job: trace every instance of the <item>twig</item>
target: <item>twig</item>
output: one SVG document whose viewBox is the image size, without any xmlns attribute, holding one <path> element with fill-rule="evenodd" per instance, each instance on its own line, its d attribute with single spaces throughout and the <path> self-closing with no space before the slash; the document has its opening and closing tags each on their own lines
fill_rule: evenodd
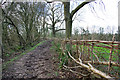
<svg viewBox="0 0 120 80">
<path fill-rule="evenodd" d="M 92 52 L 96 58 L 99 63 L 100 61 L 97 55 L 93 52 Z M 91 51 L 91 49 L 89 47 L 88 49 Z"/>
<path fill-rule="evenodd" d="M 64 65 L 62 66 L 64 67 L 73 73 L 82 75 L 83 76 L 88 76 L 90 74 L 86 75 L 85 74 L 78 72 L 74 71 L 68 67 Z"/>
<path fill-rule="evenodd" d="M 64 65 L 62 66 L 66 66 L 66 67 L 71 69 L 76 68 L 82 68 L 82 66 L 77 66 L 71 67 Z"/>
<path fill-rule="evenodd" d="M 80 60 L 81 56 L 81 53 L 78 49 L 79 54 L 80 52 L 79 57 L 79 61 L 82 62 L 81 58 Z"/>
</svg>

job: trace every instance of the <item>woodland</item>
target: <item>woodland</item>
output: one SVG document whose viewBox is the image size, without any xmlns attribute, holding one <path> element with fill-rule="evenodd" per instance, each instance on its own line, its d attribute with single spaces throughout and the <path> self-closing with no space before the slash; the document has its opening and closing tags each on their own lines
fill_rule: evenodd
<svg viewBox="0 0 120 80">
<path fill-rule="evenodd" d="M 1 50 L 0 52 L 0 56 L 2 60 L 2 74 L 3 80 L 6 78 L 29 78 L 35 80 L 39 78 L 66 78 L 81 79 L 86 80 L 84 79 L 97 80 L 119 80 L 120 78 L 120 26 L 118 26 L 118 31 L 114 34 L 112 29 L 108 29 L 112 31 L 110 31 L 106 33 L 105 32 L 104 28 L 100 25 L 98 31 L 95 31 L 91 32 L 87 27 L 87 29 L 82 26 L 81 28 L 73 30 L 73 26 L 72 24 L 77 16 L 75 15 L 83 8 L 87 5 L 91 5 L 93 7 L 89 8 L 94 12 L 95 12 L 93 4 L 99 3 L 101 6 L 105 6 L 102 0 L 81 0 L 80 4 L 74 9 L 71 10 L 71 2 L 61 1 L 58 2 L 54 1 L 34 2 L 7 2 L 3 0 L 0 4 L 0 46 Z M 94 25 L 93 25 L 94 28 L 99 27 Z M 110 28 L 109 25 L 108 28 Z"/>
</svg>

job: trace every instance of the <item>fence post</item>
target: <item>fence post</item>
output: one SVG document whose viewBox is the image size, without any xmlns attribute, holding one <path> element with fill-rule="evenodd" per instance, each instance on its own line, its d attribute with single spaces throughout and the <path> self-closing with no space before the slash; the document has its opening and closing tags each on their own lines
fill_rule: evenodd
<svg viewBox="0 0 120 80">
<path fill-rule="evenodd" d="M 113 48 L 114 43 L 115 35 L 113 35 L 111 48 L 110 51 L 109 61 L 108 72 L 109 72 L 111 67 L 112 55 L 113 50 L 114 46 Z"/>
<path fill-rule="evenodd" d="M 90 48 L 89 44 L 87 48 L 88 50 L 88 61 L 90 58 L 90 53 L 89 46 Z"/>
<path fill-rule="evenodd" d="M 84 56 L 85 52 L 84 50 L 85 46 L 85 42 L 83 40 L 83 46 L 81 55 L 81 59 L 84 60 Z"/>
<path fill-rule="evenodd" d="M 110 52 L 109 61 L 108 72 L 110 71 L 112 58 L 113 46 L 111 46 Z M 112 44 L 113 44 L 113 43 L 112 42 Z"/>
<path fill-rule="evenodd" d="M 120 49 L 120 44 L 118 44 L 118 54 L 117 52 L 118 56 L 118 64 L 120 64 L 120 51 L 119 47 Z M 120 71 L 118 72 L 119 77 L 120 79 Z M 118 69 L 120 70 L 120 67 Z M 119 42 L 120 42 L 120 41 L 119 40 Z"/>
<path fill-rule="evenodd" d="M 91 55 L 91 60 L 93 64 L 93 53 L 94 43 L 92 43 Z"/>
<path fill-rule="evenodd" d="M 76 52 L 78 55 L 78 41 L 76 41 Z"/>
</svg>

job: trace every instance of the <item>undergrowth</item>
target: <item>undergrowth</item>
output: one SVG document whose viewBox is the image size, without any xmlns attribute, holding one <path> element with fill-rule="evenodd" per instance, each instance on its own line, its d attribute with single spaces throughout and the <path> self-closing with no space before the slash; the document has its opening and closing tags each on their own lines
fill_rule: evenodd
<svg viewBox="0 0 120 80">
<path fill-rule="evenodd" d="M 61 47 L 61 42 L 57 42 L 53 41 L 52 43 L 53 47 L 52 45 L 51 49 L 54 49 L 59 56 L 58 55 L 59 62 L 60 60 L 59 67 L 60 68 L 64 67 L 63 66 L 64 63 L 65 65 L 68 64 L 68 57 L 69 59 L 68 55 L 67 50 L 63 52 L 65 53 L 64 55 L 62 50 Z M 69 49 L 69 46 L 68 47 Z"/>
</svg>

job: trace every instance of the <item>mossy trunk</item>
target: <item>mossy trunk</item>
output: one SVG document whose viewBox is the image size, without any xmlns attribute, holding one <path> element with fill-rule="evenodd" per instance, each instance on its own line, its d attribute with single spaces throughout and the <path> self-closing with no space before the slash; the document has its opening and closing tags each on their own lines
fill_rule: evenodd
<svg viewBox="0 0 120 80">
<path fill-rule="evenodd" d="M 70 38 L 72 35 L 72 18 L 70 12 L 70 2 L 64 2 L 64 12 L 65 20 L 66 32 L 66 38 Z"/>
</svg>

